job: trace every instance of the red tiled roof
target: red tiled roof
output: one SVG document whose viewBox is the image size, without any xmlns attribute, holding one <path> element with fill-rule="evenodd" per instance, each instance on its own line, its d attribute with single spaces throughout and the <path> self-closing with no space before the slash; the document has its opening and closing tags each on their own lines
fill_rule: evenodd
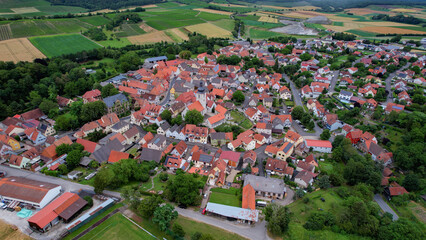
<svg viewBox="0 0 426 240">
<path fill-rule="evenodd" d="M 330 141 L 326 140 L 314 140 L 306 139 L 307 147 L 321 147 L 332 148 L 332 145 Z"/>
<path fill-rule="evenodd" d="M 82 145 L 83 145 L 85 151 L 92 153 L 94 152 L 97 146 L 97 143 L 87 140 L 78 138 L 76 141 L 78 143 Z"/>
<path fill-rule="evenodd" d="M 250 209 L 254 210 L 255 208 L 255 191 L 253 187 L 249 184 L 247 184 L 247 185 L 243 187 L 242 202 L 242 208 L 246 209 Z"/>
<path fill-rule="evenodd" d="M 110 163 L 114 163 L 118 162 L 123 159 L 127 159 L 129 158 L 129 154 L 128 153 L 120 152 L 113 150 L 112 150 L 108 159 L 109 164 Z"/>
</svg>

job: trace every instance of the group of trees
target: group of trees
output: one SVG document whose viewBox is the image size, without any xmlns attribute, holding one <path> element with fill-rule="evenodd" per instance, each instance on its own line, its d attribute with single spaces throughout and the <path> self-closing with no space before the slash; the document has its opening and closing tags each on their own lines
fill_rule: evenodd
<svg viewBox="0 0 426 240">
<path fill-rule="evenodd" d="M 149 180 L 150 174 L 155 167 L 156 163 L 148 162 L 145 164 L 139 164 L 136 159 L 124 159 L 120 161 L 110 165 L 106 165 L 101 167 L 94 179 L 94 184 L 95 192 L 100 193 L 106 188 L 114 189 L 126 184 L 133 180 L 138 181 L 145 182 Z"/>
<path fill-rule="evenodd" d="M 237 65 L 241 62 L 241 58 L 236 55 L 231 55 L 233 56 L 228 57 L 224 55 L 220 55 L 216 60 L 218 64 L 231 65 Z"/>
<path fill-rule="evenodd" d="M 313 130 L 315 126 L 315 124 L 311 118 L 311 116 L 309 113 L 305 112 L 302 106 L 295 106 L 291 113 L 293 119 L 298 120 L 300 120 L 302 124 L 304 124 L 309 130 Z"/>
<path fill-rule="evenodd" d="M 333 39 L 340 40 L 348 41 L 352 41 L 356 39 L 356 36 L 352 34 L 349 34 L 341 32 L 337 32 L 332 35 Z"/>
<path fill-rule="evenodd" d="M 66 165 L 60 165 L 59 170 L 62 175 L 66 174 L 74 169 L 79 166 L 80 161 L 83 156 L 88 155 L 88 153 L 84 151 L 84 147 L 80 144 L 78 143 L 74 143 L 70 145 L 68 144 L 62 144 L 56 147 L 55 151 L 56 151 L 57 156 L 62 156 L 63 154 L 67 154 L 66 161 Z"/>
<path fill-rule="evenodd" d="M 403 14 L 396 15 L 394 16 L 390 16 L 386 14 L 380 14 L 372 16 L 372 20 L 377 20 L 388 21 L 404 23 L 411 24 L 418 24 L 423 22 L 423 20 L 409 15 L 408 16 L 404 16 Z"/>
<path fill-rule="evenodd" d="M 245 97 L 243 93 L 239 90 L 238 90 L 233 93 L 232 98 L 233 102 L 237 105 L 241 105 L 245 100 Z"/>
<path fill-rule="evenodd" d="M 183 206 L 193 206 L 199 203 L 201 199 L 201 197 L 198 190 L 203 188 L 205 181 L 200 181 L 200 176 L 197 174 L 186 174 L 182 172 L 177 172 L 176 177 L 168 180 L 167 185 L 165 191 L 165 195 L 168 199 L 168 200 L 176 203 Z"/>
<path fill-rule="evenodd" d="M 115 15 L 110 23 L 106 24 L 106 29 L 109 30 L 114 30 L 112 29 L 119 26 L 123 23 L 137 23 L 143 21 L 137 13 L 127 12 L 123 12 L 125 13 L 120 13 Z"/>
<path fill-rule="evenodd" d="M 266 206 L 264 210 L 265 219 L 267 222 L 267 227 L 270 232 L 277 235 L 280 235 L 287 231 L 291 218 L 291 213 L 288 207 L 282 206 L 275 203 L 271 203 Z"/>
<path fill-rule="evenodd" d="M 96 28 L 91 28 L 84 32 L 83 31 L 83 35 L 84 35 L 92 39 L 93 40 L 98 41 L 107 40 L 107 36 L 106 35 L 103 31 L 102 28 L 98 28 L 94 27 Z"/>
</svg>

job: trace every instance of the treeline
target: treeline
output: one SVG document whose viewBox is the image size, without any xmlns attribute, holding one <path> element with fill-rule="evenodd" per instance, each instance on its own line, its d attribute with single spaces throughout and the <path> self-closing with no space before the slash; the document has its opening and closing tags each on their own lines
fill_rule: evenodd
<svg viewBox="0 0 426 240">
<path fill-rule="evenodd" d="M 374 15 L 372 18 L 372 20 L 376 20 L 389 21 L 402 23 L 413 24 L 418 24 L 423 22 L 423 20 L 412 16 L 405 16 L 401 14 L 393 16 L 390 16 L 386 14 L 377 14 L 379 15 Z"/>
<path fill-rule="evenodd" d="M 119 9 L 124 7 L 137 6 L 152 4 L 159 3 L 163 1 L 161 0 L 47 0 L 54 5 L 76 6 L 79 7 L 85 8 L 91 11 L 93 11 L 103 9 Z"/>
<path fill-rule="evenodd" d="M 107 36 L 106 35 L 102 30 L 101 28 L 92 28 L 86 31 L 82 34 L 92 39 L 93 40 L 98 41 L 107 40 Z"/>
<path fill-rule="evenodd" d="M 107 30 L 113 30 L 114 27 L 118 27 L 120 25 L 124 22 L 131 23 L 137 23 L 143 21 L 137 13 L 120 13 L 116 15 L 115 15 L 111 22 L 106 25 Z"/>
<path fill-rule="evenodd" d="M 233 29 L 232 33 L 235 38 L 238 38 L 239 36 L 239 32 L 241 37 L 242 36 L 245 34 L 245 27 L 244 22 L 239 19 L 235 19 L 234 24 L 234 31 Z"/>
<path fill-rule="evenodd" d="M 341 32 L 337 32 L 332 35 L 333 39 L 340 40 L 348 41 L 352 41 L 356 39 L 356 36 L 352 34 L 348 34 Z"/>
</svg>

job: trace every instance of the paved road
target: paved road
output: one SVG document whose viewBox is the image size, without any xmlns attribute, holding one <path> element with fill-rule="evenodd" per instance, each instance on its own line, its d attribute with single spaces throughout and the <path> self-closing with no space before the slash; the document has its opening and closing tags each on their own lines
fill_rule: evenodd
<svg viewBox="0 0 426 240">
<path fill-rule="evenodd" d="M 392 79 L 396 76 L 396 72 L 408 67 L 410 63 L 407 63 L 407 64 L 399 69 L 395 72 L 390 74 L 386 80 L 385 79 L 386 87 L 386 91 L 389 93 L 387 97 L 386 104 L 386 105 L 391 102 L 393 102 L 393 98 L 392 89 L 392 83 L 391 85 Z"/>
<path fill-rule="evenodd" d="M 169 102 L 170 98 L 170 91 L 173 86 L 175 82 L 176 78 L 175 77 L 173 78 L 172 79 L 170 83 L 168 91 L 166 96 L 163 100 L 159 105 L 163 106 Z"/>
<path fill-rule="evenodd" d="M 186 217 L 218 227 L 226 230 L 240 235 L 249 239 L 258 240 L 267 240 L 271 239 L 267 235 L 265 221 L 259 222 L 253 226 L 241 224 L 239 224 L 215 217 L 211 216 L 202 215 L 200 212 L 191 210 L 192 209 L 186 209 L 176 208 L 177 212 L 181 215 Z M 215 233 L 210 233 L 213 234 Z"/>
<path fill-rule="evenodd" d="M 380 207 L 384 212 L 387 212 L 393 215 L 393 220 L 395 221 L 399 219 L 398 215 L 395 213 L 383 199 L 380 194 L 376 194 L 374 197 L 374 201 L 376 201 Z"/>
<path fill-rule="evenodd" d="M 266 161 L 268 157 L 264 152 L 267 146 L 267 144 L 264 144 L 264 145 L 254 150 L 256 152 L 257 156 L 257 162 L 258 162 L 257 166 L 259 169 L 259 176 L 263 176 L 265 175 L 264 164 L 263 166 L 263 161 Z"/>
<path fill-rule="evenodd" d="M 63 189 L 63 191 L 67 192 L 70 191 L 75 191 L 81 189 L 87 190 L 91 190 L 95 189 L 92 186 L 84 185 L 59 178 L 44 175 L 40 173 L 17 169 L 6 166 L 1 165 L 0 168 L 1 171 L 6 171 L 8 177 L 12 176 L 16 176 L 23 177 L 28 179 L 40 181 L 53 183 L 61 185 Z M 104 194 L 119 198 L 121 198 L 120 193 L 117 192 L 107 191 L 105 189 Z"/>
<path fill-rule="evenodd" d="M 333 77 L 332 77 L 328 92 L 330 94 L 334 93 L 335 92 L 334 89 L 336 85 L 340 72 L 341 71 L 336 70 L 338 71 L 334 71 L 333 73 Z"/>
<path fill-rule="evenodd" d="M 296 106 L 303 106 L 302 100 L 301 99 L 299 90 L 298 90 L 294 84 L 289 78 L 286 74 L 283 74 L 283 76 L 286 81 L 286 82 L 290 84 L 291 92 L 292 90 L 293 99 L 295 103 Z"/>
</svg>

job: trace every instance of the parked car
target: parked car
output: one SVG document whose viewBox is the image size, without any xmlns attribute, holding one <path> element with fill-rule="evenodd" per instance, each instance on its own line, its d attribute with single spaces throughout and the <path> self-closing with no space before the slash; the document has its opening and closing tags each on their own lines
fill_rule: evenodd
<svg viewBox="0 0 426 240">
<path fill-rule="evenodd" d="M 305 128 L 304 131 L 307 132 L 310 130 Z"/>
<path fill-rule="evenodd" d="M 0 175 L 1 179 L 2 177 L 6 177 L 6 172 L 4 171 L 0 171 Z"/>
</svg>

